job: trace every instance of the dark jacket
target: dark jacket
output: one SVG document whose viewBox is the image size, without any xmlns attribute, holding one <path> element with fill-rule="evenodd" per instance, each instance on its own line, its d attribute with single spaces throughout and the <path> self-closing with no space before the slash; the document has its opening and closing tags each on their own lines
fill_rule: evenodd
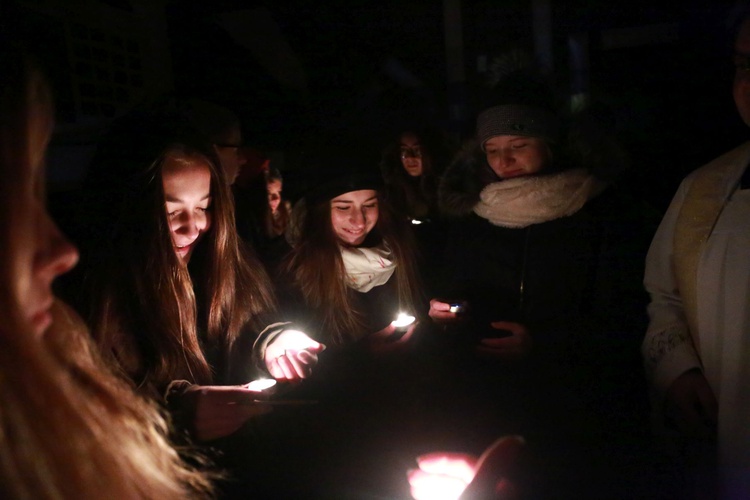
<svg viewBox="0 0 750 500">
<path fill-rule="evenodd" d="M 528 437 L 542 461 L 527 466 L 544 480 L 535 485 L 541 497 L 600 497 L 611 478 L 624 479 L 622 464 L 633 458 L 620 451 L 646 445 L 648 424 L 645 386 L 639 359 L 639 343 L 646 323 L 645 308 L 647 298 L 641 285 L 643 264 L 652 228 L 636 200 L 612 183 L 573 214 L 520 228 L 498 227 L 473 212 L 481 190 L 489 182 L 499 182 L 487 165 L 484 154 L 477 148 L 461 156 L 447 170 L 440 187 L 441 208 L 451 219 L 442 260 L 439 298 L 468 300 L 467 323 L 446 329 L 445 372 L 451 378 L 463 381 L 454 394 L 443 393 L 443 397 L 463 398 L 462 416 L 475 426 L 471 430 L 488 443 L 495 436 L 518 432 Z M 478 358 L 474 349 L 481 339 L 498 333 L 489 329 L 489 322 L 501 320 L 523 323 L 530 331 L 533 346 L 529 355 L 516 364 Z M 608 456 L 606 460 L 595 459 L 598 453 Z M 554 456 L 558 449 L 565 450 L 564 456 Z M 586 475 L 569 483 L 585 469 Z M 458 419 L 447 419 L 446 427 Z M 626 477 L 628 484 L 636 478 Z"/>
<path fill-rule="evenodd" d="M 641 285 L 642 269 L 652 225 L 644 216 L 638 202 L 613 184 L 591 199 L 577 212 L 568 216 L 519 228 L 498 227 L 473 212 L 481 191 L 490 181 L 499 182 L 487 165 L 483 153 L 477 148 L 460 156 L 447 170 L 441 182 L 439 195 L 441 210 L 451 218 L 441 268 L 440 296 L 469 300 L 473 319 L 484 324 L 494 320 L 507 320 L 521 322 L 531 329 L 534 341 L 541 346 L 562 341 L 578 343 L 586 335 L 608 338 L 633 339 L 641 333 L 645 324 L 646 297 Z"/>
<path fill-rule="evenodd" d="M 280 398 L 315 403 L 275 408 L 274 413 L 260 422 L 256 433 L 269 449 L 258 465 L 260 487 L 270 492 L 266 498 L 361 498 L 373 496 L 375 492 L 388 498 L 401 497 L 392 490 L 403 485 L 393 479 L 404 476 L 403 463 L 415 456 L 405 444 L 416 425 L 417 420 L 409 407 L 418 388 L 411 353 L 400 353 L 377 356 L 371 352 L 364 338 L 335 345 L 330 342 L 329 332 L 322 331 L 316 311 L 305 304 L 299 292 L 292 289 L 280 294 L 284 316 L 291 318 L 307 333 L 327 345 L 311 377 L 291 387 L 280 387 Z M 394 275 L 386 284 L 375 287 L 367 293 L 351 291 L 353 306 L 365 316 L 367 334 L 379 331 L 391 322 L 398 302 Z M 395 449 L 404 455 L 399 461 L 391 459 Z M 248 448 L 247 453 L 255 454 L 256 450 Z"/>
</svg>

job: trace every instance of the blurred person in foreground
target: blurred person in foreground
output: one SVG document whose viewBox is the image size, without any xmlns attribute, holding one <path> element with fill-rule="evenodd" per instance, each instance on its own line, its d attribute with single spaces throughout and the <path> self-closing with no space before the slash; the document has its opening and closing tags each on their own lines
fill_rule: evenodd
<svg viewBox="0 0 750 500">
<path fill-rule="evenodd" d="M 482 455 L 478 457 L 466 453 L 450 452 L 434 452 L 417 457 L 418 468 L 409 470 L 407 474 L 412 496 L 415 500 L 514 500 L 526 497 L 518 479 L 518 463 L 523 452 L 524 440 L 521 436 L 506 436 L 499 439 L 483 451 Z"/>
<path fill-rule="evenodd" d="M 0 325 L 0 498 L 95 498 L 106 495 L 112 498 L 197 498 L 210 496 L 212 487 L 207 476 L 185 465 L 166 439 L 167 425 L 155 406 L 137 396 L 128 385 L 107 370 L 79 316 L 52 295 L 51 284 L 55 278 L 73 268 L 78 258 L 77 250 L 59 233 L 44 206 L 44 153 L 54 125 L 50 91 L 39 72 L 18 50 L 4 44 L 0 58 L 3 74 L 0 86 L 0 264 L 3 286 L 0 302 L 3 320 Z"/>
</svg>

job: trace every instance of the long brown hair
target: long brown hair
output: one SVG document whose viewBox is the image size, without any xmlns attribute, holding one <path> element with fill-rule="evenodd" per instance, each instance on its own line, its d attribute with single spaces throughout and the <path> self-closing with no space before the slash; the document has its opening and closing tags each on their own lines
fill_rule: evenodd
<svg viewBox="0 0 750 500">
<path fill-rule="evenodd" d="M 289 222 L 290 214 L 289 202 L 280 194 L 279 204 L 275 215 L 271 210 L 268 198 L 268 185 L 277 181 L 283 186 L 283 178 L 281 174 L 278 170 L 272 168 L 265 172 L 264 176 L 265 186 L 264 192 L 266 195 L 264 208 L 265 218 L 265 228 L 267 237 L 272 238 L 283 235 Z"/>
<path fill-rule="evenodd" d="M 312 203 L 307 208 L 294 249 L 283 264 L 284 275 L 289 276 L 301 294 L 307 306 L 314 311 L 320 322 L 320 331 L 329 333 L 334 344 L 341 344 L 360 338 L 368 333 L 361 313 L 352 304 L 352 292 L 346 285 L 344 264 L 331 221 L 331 201 L 327 198 Z M 396 216 L 378 191 L 379 214 L 377 223 L 368 236 L 366 243 L 375 244 L 384 240 L 391 250 L 396 267 L 394 274 L 397 284 L 399 303 L 405 310 L 413 310 L 419 304 L 421 291 L 415 261 L 415 246 L 410 228 L 404 224 L 402 218 Z"/>
<path fill-rule="evenodd" d="M 80 318 L 59 302 L 53 309 L 53 324 L 42 336 L 36 335 L 22 313 L 19 280 L 22 260 L 29 261 L 28 235 L 33 232 L 38 208 L 32 204 L 31 189 L 41 199 L 43 188 L 40 163 L 52 128 L 52 105 L 49 91 L 38 70 L 15 49 L 10 51 L 6 45 L 0 59 L 3 75 L 0 92 L 0 278 L 3 284 L 0 300 L 0 438 L 0 498 L 95 498 L 105 494 L 117 498 L 180 498 L 208 496 L 212 488 L 206 476 L 186 466 L 165 438 L 167 426 L 153 405 L 134 394 L 131 388 L 108 370 L 99 357 Z"/>
<path fill-rule="evenodd" d="M 381 159 L 380 168 L 385 185 L 385 197 L 399 215 L 418 218 L 437 215 L 437 189 L 440 176 L 453 153 L 448 140 L 435 131 L 416 128 L 412 129 L 406 128 L 384 148 Z M 416 178 L 411 177 L 404 168 L 401 157 L 401 150 L 402 138 L 409 135 L 415 137 L 419 143 L 421 151 L 422 173 Z"/>
<path fill-rule="evenodd" d="M 258 332 L 266 325 L 266 318 L 276 308 L 269 281 L 261 265 L 239 242 L 235 228 L 233 199 L 214 155 L 198 141 L 183 140 L 179 142 L 168 142 L 150 160 L 119 158 L 115 161 L 129 163 L 115 170 L 128 172 L 116 185 L 124 187 L 114 196 L 119 201 L 117 213 L 112 215 L 116 222 L 109 245 L 100 254 L 87 281 L 94 301 L 90 311 L 92 329 L 97 332 L 97 340 L 104 353 L 112 353 L 127 375 L 138 383 L 162 391 L 171 380 L 182 379 L 199 384 L 218 383 L 223 374 L 217 369 L 227 370 L 230 354 L 245 328 Z M 186 267 L 174 252 L 166 213 L 161 171 L 166 160 L 207 165 L 211 174 L 211 225 Z M 206 356 L 206 349 L 219 352 L 225 366 L 211 366 Z M 106 170 L 109 161 L 95 166 Z"/>
</svg>

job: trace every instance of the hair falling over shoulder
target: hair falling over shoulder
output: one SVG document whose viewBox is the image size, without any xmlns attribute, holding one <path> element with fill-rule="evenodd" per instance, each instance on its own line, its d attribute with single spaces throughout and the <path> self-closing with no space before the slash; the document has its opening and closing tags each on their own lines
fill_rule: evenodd
<svg viewBox="0 0 750 500">
<path fill-rule="evenodd" d="M 362 313 L 352 306 L 351 291 L 346 284 L 344 263 L 331 224 L 331 214 L 330 201 L 325 200 L 310 206 L 304 218 L 297 243 L 284 264 L 283 273 L 293 281 L 293 285 L 301 294 L 307 307 L 316 312 L 321 331 L 331 336 L 329 341 L 339 345 L 358 339 L 371 332 L 365 331 Z M 416 270 L 415 247 L 411 230 L 402 220 L 394 215 L 389 205 L 381 199 L 379 205 L 379 218 L 372 235 L 387 242 L 391 249 L 396 266 L 395 276 L 397 280 L 399 300 L 403 307 L 412 310 L 421 300 L 420 279 Z"/>
<path fill-rule="evenodd" d="M 210 496 L 212 488 L 208 477 L 185 465 L 166 439 L 167 424 L 155 407 L 134 394 L 129 386 L 107 370 L 99 358 L 80 319 L 59 302 L 53 309 L 53 325 L 43 336 L 35 335 L 21 311 L 20 262 L 28 259 L 30 250 L 14 243 L 29 229 L 36 206 L 31 205 L 30 189 L 39 192 L 43 183 L 39 166 L 52 124 L 52 105 L 49 91 L 40 73 L 19 50 L 6 47 L 0 55 L 3 78 L 0 86 L 0 277 L 5 285 L 0 293 L 0 396 L 0 498 L 96 498 L 105 495 L 115 498 L 197 498 Z"/>
<path fill-rule="evenodd" d="M 170 143 L 149 163 L 134 163 L 127 168 L 132 171 L 126 190 L 115 197 L 123 201 L 115 218 L 118 222 L 110 244 L 90 274 L 89 284 L 92 301 L 90 317 L 92 329 L 103 352 L 113 355 L 121 367 L 135 382 L 159 393 L 173 380 L 182 379 L 203 385 L 213 383 L 213 374 L 201 346 L 201 342 L 228 353 L 244 328 L 260 331 L 266 324 L 265 319 L 276 307 L 269 280 L 262 267 L 253 256 L 244 253 L 234 229 L 234 210 L 231 194 L 211 154 L 184 143 Z M 188 267 L 179 259 L 174 250 L 164 206 L 165 200 L 161 177 L 161 168 L 166 158 L 206 164 L 211 172 L 211 227 L 196 249 Z"/>
</svg>

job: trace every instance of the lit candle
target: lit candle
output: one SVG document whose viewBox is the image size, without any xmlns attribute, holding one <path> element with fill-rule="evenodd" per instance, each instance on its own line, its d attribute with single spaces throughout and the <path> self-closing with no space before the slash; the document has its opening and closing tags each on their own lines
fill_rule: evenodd
<svg viewBox="0 0 750 500">
<path fill-rule="evenodd" d="M 246 384 L 245 383 L 245 388 L 249 389 L 254 391 L 261 392 L 272 387 L 276 385 L 276 379 L 258 379 Z"/>
<path fill-rule="evenodd" d="M 464 304 L 462 303 L 451 303 L 449 307 L 449 312 L 459 314 L 457 313 L 462 313 L 464 310 Z"/>
<path fill-rule="evenodd" d="M 397 319 L 390 324 L 395 328 L 397 332 L 406 332 L 410 326 L 414 323 L 415 317 L 402 312 L 401 311 L 398 315 Z"/>
</svg>

